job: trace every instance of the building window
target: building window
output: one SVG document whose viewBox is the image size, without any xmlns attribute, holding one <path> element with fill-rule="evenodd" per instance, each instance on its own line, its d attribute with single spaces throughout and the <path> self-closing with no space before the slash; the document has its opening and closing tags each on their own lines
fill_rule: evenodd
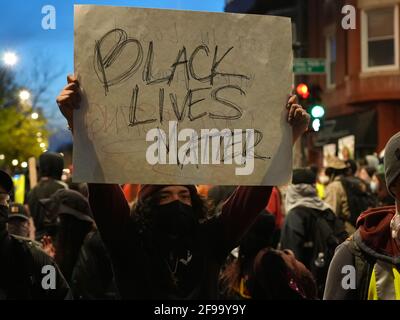
<svg viewBox="0 0 400 320">
<path fill-rule="evenodd" d="M 398 19 L 398 5 L 394 6 L 372 9 L 363 11 L 362 16 L 362 51 L 363 71 L 374 71 L 398 69 L 399 63 L 399 53 L 398 46 L 399 34 L 398 30 L 399 26 Z"/>
<path fill-rule="evenodd" d="M 326 37 L 326 57 L 327 79 L 327 87 L 330 88 L 334 87 L 336 83 L 336 64 L 337 58 L 336 54 L 337 50 L 336 43 L 336 37 L 334 34 Z"/>
</svg>

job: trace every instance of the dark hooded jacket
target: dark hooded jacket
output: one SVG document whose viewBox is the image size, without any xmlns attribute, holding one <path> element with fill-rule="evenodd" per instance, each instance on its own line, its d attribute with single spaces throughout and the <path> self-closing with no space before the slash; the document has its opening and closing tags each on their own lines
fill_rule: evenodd
<svg viewBox="0 0 400 320">
<path fill-rule="evenodd" d="M 324 300 L 364 300 L 368 298 L 368 293 L 371 277 L 375 263 L 380 262 L 399 268 L 400 264 L 400 249 L 391 235 L 390 223 L 396 213 L 396 208 L 392 206 L 390 207 L 384 207 L 368 210 L 361 214 L 357 221 L 357 230 L 354 235 L 339 246 L 331 263 L 328 274 L 324 295 Z M 348 266 L 353 266 L 355 270 L 355 287 L 343 286 L 343 281 L 346 274 L 350 274 Z"/>
<path fill-rule="evenodd" d="M 115 274 L 116 283 L 122 299 L 218 299 L 218 280 L 220 269 L 230 251 L 237 246 L 242 237 L 268 202 L 272 187 L 238 187 L 222 208 L 221 214 L 217 217 L 201 223 L 193 236 L 193 258 L 187 260 L 183 263 L 176 264 L 182 269 L 183 278 L 190 283 L 188 290 L 171 290 L 171 285 L 165 276 L 168 272 L 167 264 L 160 258 L 160 254 L 153 248 L 146 245 L 142 232 L 135 221 L 130 215 L 130 209 L 121 189 L 118 185 L 94 184 L 89 184 L 89 201 L 101 236 L 110 254 Z"/>
</svg>

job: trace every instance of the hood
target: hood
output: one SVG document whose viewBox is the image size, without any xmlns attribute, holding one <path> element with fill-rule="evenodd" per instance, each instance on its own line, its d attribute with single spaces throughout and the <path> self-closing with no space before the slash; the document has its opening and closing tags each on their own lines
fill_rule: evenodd
<svg viewBox="0 0 400 320">
<path fill-rule="evenodd" d="M 395 206 L 391 206 L 389 207 L 382 207 L 368 210 L 361 214 L 357 221 L 357 225 L 358 231 L 355 235 L 355 239 L 360 248 L 368 254 L 377 259 L 394 264 L 400 263 L 400 249 L 391 235 L 390 223 L 396 212 Z"/>
</svg>

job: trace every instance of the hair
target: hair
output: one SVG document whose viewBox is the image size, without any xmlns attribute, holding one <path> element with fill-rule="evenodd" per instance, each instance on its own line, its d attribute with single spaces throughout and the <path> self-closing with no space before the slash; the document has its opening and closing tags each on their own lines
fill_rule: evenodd
<svg viewBox="0 0 400 320">
<path fill-rule="evenodd" d="M 272 214 L 266 213 L 261 213 L 250 229 L 240 242 L 238 258 L 228 263 L 224 271 L 221 273 L 220 280 L 226 295 L 231 296 L 235 294 L 235 290 L 239 285 L 242 278 L 251 273 L 255 257 L 264 248 L 273 246 L 273 236 L 275 228 L 275 218 Z"/>
<path fill-rule="evenodd" d="M 332 177 L 334 178 L 338 176 L 345 175 L 348 168 L 341 169 L 327 168 L 326 167 L 325 173 L 327 176 Z"/>
<path fill-rule="evenodd" d="M 41 177 L 50 177 L 54 179 L 61 180 L 61 178 L 64 166 L 64 160 L 62 156 L 60 154 L 52 152 L 45 152 L 39 156 L 39 172 Z"/>
<path fill-rule="evenodd" d="M 72 273 L 80 251 L 82 245 L 87 234 L 94 229 L 94 225 L 88 222 L 79 220 L 72 216 L 68 215 L 59 215 L 60 220 L 58 226 L 58 230 L 55 241 L 55 250 L 56 248 L 55 260 L 67 281 L 71 280 Z"/>
<path fill-rule="evenodd" d="M 356 161 L 355 161 L 351 159 L 347 160 L 345 162 L 348 167 L 348 171 L 351 175 L 355 175 L 357 171 L 358 168 L 357 165 Z"/>
<path fill-rule="evenodd" d="M 279 251 L 267 248 L 260 251 L 254 262 L 254 267 L 251 274 L 249 275 L 248 288 L 251 295 L 254 299 L 281 300 L 292 300 L 315 299 L 317 296 L 317 290 L 315 282 L 311 274 L 308 270 L 294 270 L 287 265 L 284 259 L 280 256 Z"/>
<path fill-rule="evenodd" d="M 29 221 L 21 218 L 14 217 L 13 219 L 9 219 L 8 224 L 8 231 L 10 234 L 23 237 L 28 238 L 30 234 L 29 225 Z"/>
</svg>

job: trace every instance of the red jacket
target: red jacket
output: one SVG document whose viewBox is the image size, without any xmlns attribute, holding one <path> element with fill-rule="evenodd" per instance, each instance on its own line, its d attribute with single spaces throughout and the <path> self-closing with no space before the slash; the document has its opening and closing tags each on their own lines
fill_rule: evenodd
<svg viewBox="0 0 400 320">
<path fill-rule="evenodd" d="M 272 190 L 272 191 L 268 205 L 266 208 L 267 211 L 275 216 L 275 225 L 278 230 L 282 229 L 282 226 L 284 221 L 284 217 L 282 209 L 281 197 L 280 192 L 275 186 Z"/>
</svg>

